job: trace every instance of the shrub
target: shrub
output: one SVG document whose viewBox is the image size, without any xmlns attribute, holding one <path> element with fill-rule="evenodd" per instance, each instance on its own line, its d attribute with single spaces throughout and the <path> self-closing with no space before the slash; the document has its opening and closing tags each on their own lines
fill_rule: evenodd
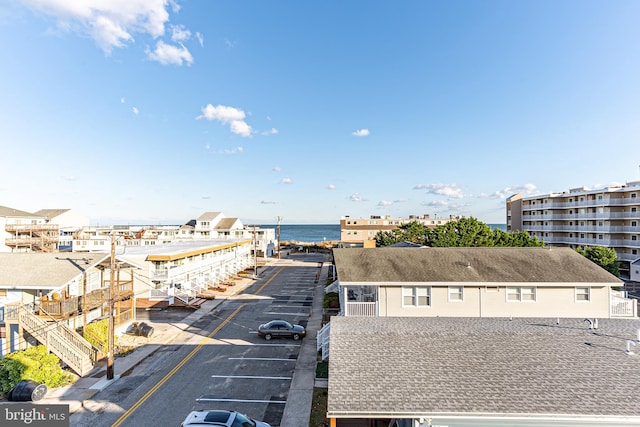
<svg viewBox="0 0 640 427">
<path fill-rule="evenodd" d="M 332 292 L 328 292 L 330 293 L 325 294 L 323 307 L 326 308 L 338 308 L 339 306 L 339 297 L 338 293 Z"/>
<path fill-rule="evenodd" d="M 44 384 L 51 388 L 58 387 L 69 384 L 73 381 L 73 374 L 62 369 L 59 358 L 53 354 L 49 353 L 45 346 L 39 345 L 8 354 L 4 359 L 0 360 L 0 392 L 4 394 L 10 391 L 16 384 L 22 380 L 30 379 L 38 383 Z"/>
<path fill-rule="evenodd" d="M 101 350 L 102 353 L 106 353 L 107 349 L 108 342 L 109 336 L 109 319 L 103 319 L 98 321 L 93 322 L 85 326 L 84 331 L 84 338 L 88 341 L 95 347 Z M 115 342 L 115 337 L 114 338 L 114 344 Z"/>
</svg>

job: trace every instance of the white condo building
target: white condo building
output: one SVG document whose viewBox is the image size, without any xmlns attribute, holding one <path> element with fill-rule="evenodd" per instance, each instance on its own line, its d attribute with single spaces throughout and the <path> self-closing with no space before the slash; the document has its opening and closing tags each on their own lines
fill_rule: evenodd
<svg viewBox="0 0 640 427">
<path fill-rule="evenodd" d="M 585 187 L 574 188 L 564 192 L 525 197 L 520 193 L 513 195 L 506 200 L 506 217 L 507 231 L 525 231 L 543 241 L 550 246 L 567 246 L 573 248 L 588 246 L 601 246 L 613 248 L 616 252 L 620 263 L 621 277 L 640 282 L 640 180 L 623 185 L 591 190 Z"/>
</svg>

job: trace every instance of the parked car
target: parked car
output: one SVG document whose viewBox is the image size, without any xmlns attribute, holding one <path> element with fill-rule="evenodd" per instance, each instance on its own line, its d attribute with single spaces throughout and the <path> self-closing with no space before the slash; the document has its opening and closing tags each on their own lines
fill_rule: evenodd
<svg viewBox="0 0 640 427">
<path fill-rule="evenodd" d="M 266 340 L 279 337 L 292 338 L 297 341 L 306 335 L 306 331 L 304 327 L 300 325 L 295 325 L 283 320 L 273 320 L 267 323 L 261 324 L 258 328 L 258 335 Z"/>
<path fill-rule="evenodd" d="M 254 420 L 247 416 L 241 413 L 233 411 L 211 410 L 203 410 L 199 411 L 194 411 L 190 412 L 180 426 L 182 427 L 195 426 L 204 426 L 208 425 L 218 427 L 271 427 L 268 423 Z"/>
</svg>

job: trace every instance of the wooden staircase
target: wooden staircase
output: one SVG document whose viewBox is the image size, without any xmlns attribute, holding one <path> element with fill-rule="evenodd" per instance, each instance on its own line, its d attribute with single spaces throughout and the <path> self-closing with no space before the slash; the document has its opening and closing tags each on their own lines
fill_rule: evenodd
<svg viewBox="0 0 640 427">
<path fill-rule="evenodd" d="M 75 372 L 79 375 L 83 376 L 93 369 L 97 356 L 98 350 L 96 349 L 78 333 L 64 323 L 58 322 L 48 322 L 35 315 L 29 309 L 22 305 L 14 305 L 5 314 L 7 320 L 13 319 L 18 321 L 18 325 L 39 342 L 47 347 L 47 349 L 57 356 Z"/>
</svg>

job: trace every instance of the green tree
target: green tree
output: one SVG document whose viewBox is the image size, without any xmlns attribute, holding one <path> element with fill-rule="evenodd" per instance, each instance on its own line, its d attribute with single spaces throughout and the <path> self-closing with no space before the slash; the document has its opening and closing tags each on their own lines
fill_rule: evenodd
<svg viewBox="0 0 640 427">
<path fill-rule="evenodd" d="M 586 247 L 578 247 L 576 251 L 598 265 L 617 277 L 620 277 L 619 267 L 620 263 L 617 257 L 615 249 L 601 246 L 588 246 Z"/>
<path fill-rule="evenodd" d="M 385 246 L 389 246 L 396 243 L 405 242 L 405 241 L 422 245 L 426 245 L 428 232 L 429 231 L 428 227 L 416 221 L 413 221 L 402 225 L 395 229 L 391 230 L 378 232 L 375 237 L 376 246 L 380 247 Z"/>
<path fill-rule="evenodd" d="M 431 229 L 417 221 L 405 224 L 391 231 L 382 231 L 376 234 L 376 246 L 381 247 L 405 241 L 433 247 L 490 247 L 494 246 L 519 247 L 543 246 L 543 242 L 523 231 L 508 233 L 500 229 L 493 230 L 486 224 L 472 217 L 449 222 Z"/>
<path fill-rule="evenodd" d="M 428 241 L 430 246 L 435 247 L 481 247 L 494 246 L 493 233 L 489 226 L 475 218 L 462 218 L 457 221 L 452 221 L 437 227 L 433 230 L 429 230 Z"/>
</svg>

